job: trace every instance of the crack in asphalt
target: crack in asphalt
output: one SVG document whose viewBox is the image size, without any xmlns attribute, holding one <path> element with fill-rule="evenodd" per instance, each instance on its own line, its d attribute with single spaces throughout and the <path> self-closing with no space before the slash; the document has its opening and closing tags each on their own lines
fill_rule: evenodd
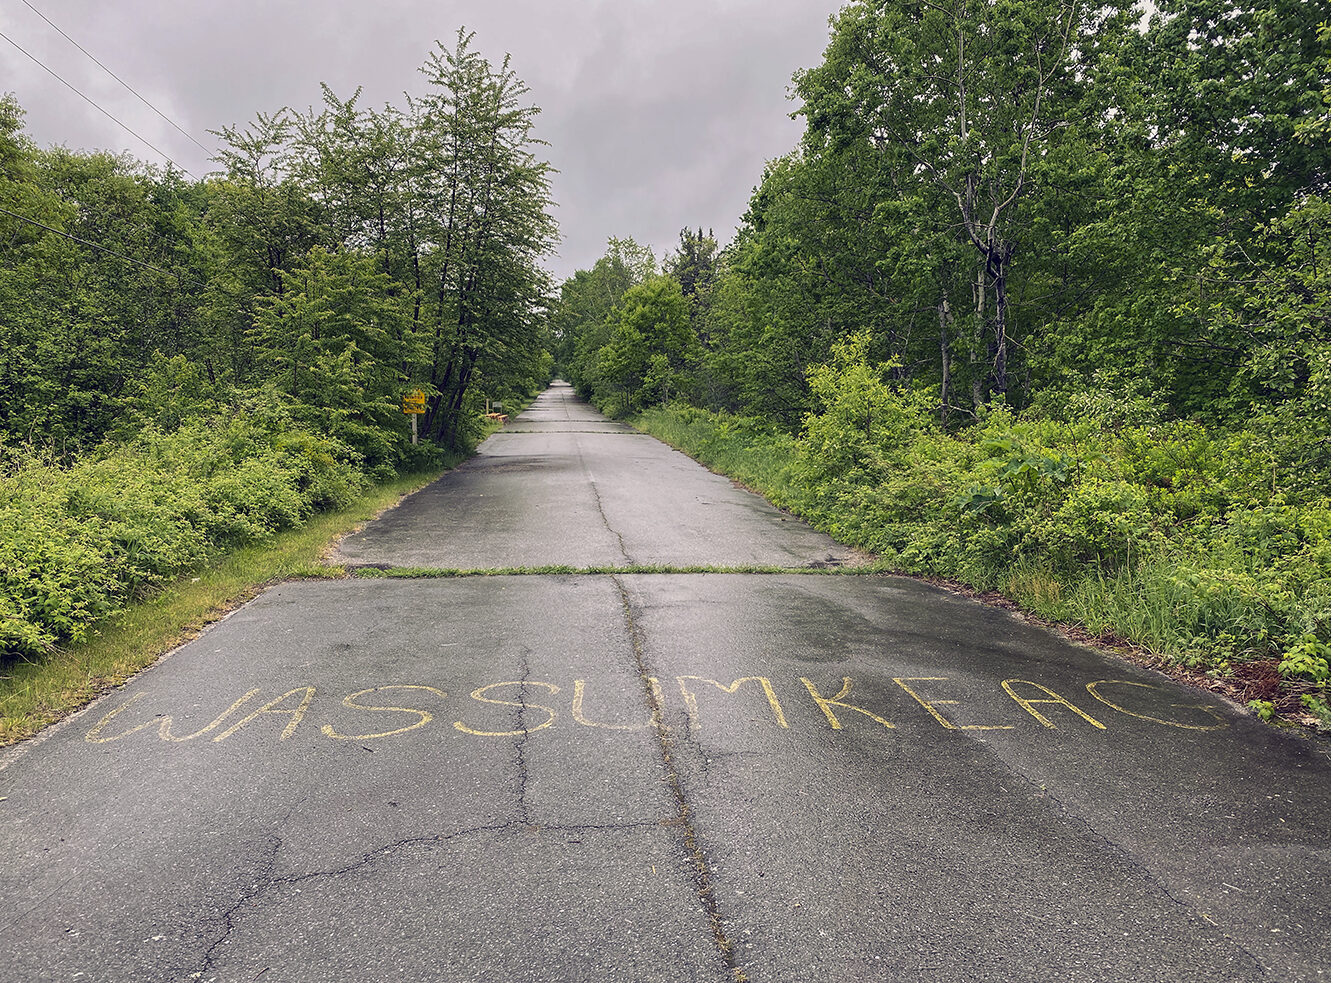
<svg viewBox="0 0 1333 983">
<path fill-rule="evenodd" d="M 236 901 L 220 913 L 221 934 L 209 945 L 194 970 L 182 978 L 199 982 L 216 966 L 219 949 L 229 941 L 236 927 L 236 916 L 243 908 L 257 906 L 273 890 L 320 880 L 343 877 L 410 848 L 437 845 L 470 836 L 515 831 L 530 833 L 582 834 L 602 832 L 622 832 L 680 826 L 681 815 L 656 820 L 583 824 L 541 824 L 533 821 L 527 799 L 528 769 L 525 750 L 531 733 L 527 726 L 527 684 L 531 674 L 529 653 L 525 648 L 520 659 L 519 696 L 516 714 L 517 730 L 523 731 L 514 741 L 516 776 L 516 805 L 514 818 L 498 823 L 485 824 L 449 832 L 403 838 L 363 853 L 358 859 L 338 868 L 277 877 L 273 875 L 283 843 L 280 832 L 304 798 L 293 804 L 267 838 L 267 849 L 250 888 L 240 891 Z M 734 977 L 743 982 L 744 974 Z M 660 719 L 660 707 L 655 713 Z"/>
<path fill-rule="evenodd" d="M 267 894 L 276 889 L 304 884 L 313 881 L 343 877 L 411 848 L 437 845 L 472 836 L 504 832 L 578 834 L 656 829 L 677 822 L 674 818 L 661 820 L 592 824 L 534 824 L 523 818 L 465 828 L 449 832 L 403 838 L 380 846 L 363 854 L 356 860 L 337 868 L 278 877 L 272 876 L 284 840 L 276 833 L 270 833 L 265 857 L 250 889 L 242 891 L 236 901 L 219 916 L 223 929 L 221 935 L 210 944 L 194 971 L 176 978 L 201 982 L 207 973 L 216 967 L 218 950 L 227 943 L 236 927 L 236 916 L 244 907 L 260 905 Z"/>
<path fill-rule="evenodd" d="M 520 662 L 518 722 L 517 729 L 522 732 L 514 743 L 517 784 L 517 808 L 520 821 L 526 825 L 531 825 L 531 818 L 526 798 L 527 792 L 528 772 L 526 754 L 527 741 L 531 737 L 524 718 L 528 708 L 526 698 L 528 681 L 531 675 L 528 650 L 524 647 Z"/>
<path fill-rule="evenodd" d="M 220 917 L 223 927 L 222 933 L 205 951 L 196 971 L 186 978 L 193 980 L 200 980 L 215 964 L 215 953 L 229 938 L 234 930 L 234 916 L 250 899 L 261 896 L 267 891 L 273 880 L 272 876 L 283 841 L 279 831 L 284 828 L 295 811 L 307 798 L 303 796 L 288 808 L 267 837 L 268 848 L 250 890 L 242 890 L 236 902 L 222 912 Z"/>
<path fill-rule="evenodd" d="M 705 745 L 701 732 L 689 728 L 687 724 L 683 729 L 684 737 L 683 748 L 691 753 L 695 758 L 695 764 L 701 776 L 706 779 L 712 777 L 714 762 L 723 763 L 748 758 L 765 759 L 770 756 L 764 752 L 745 750 L 727 750 Z"/>
<path fill-rule="evenodd" d="M 227 942 L 235 928 L 235 915 L 252 899 L 262 896 L 274 882 L 271 873 L 276 864 L 277 856 L 282 844 L 281 838 L 275 834 L 270 834 L 268 838 L 269 848 L 257 881 L 250 890 L 241 892 L 236 902 L 222 912 L 220 917 L 223 927 L 222 933 L 208 948 L 204 953 L 197 970 L 186 978 L 193 980 L 199 980 L 215 966 L 217 950 Z"/>
<path fill-rule="evenodd" d="M 610 525 L 595 478 L 587 467 L 584 458 L 582 448 L 578 441 L 575 441 L 580 467 L 586 475 L 594 496 L 596 506 L 604 526 L 617 540 L 619 550 L 626 563 L 632 565 L 634 562 L 626 549 L 623 536 Z"/>
<path fill-rule="evenodd" d="M 1177 906 L 1208 925 L 1226 942 L 1246 957 L 1263 980 L 1272 979 L 1263 961 L 1193 903 L 1176 895 L 1169 885 L 1143 860 L 1129 848 L 1106 835 L 1090 820 L 1039 782 L 1020 771 L 977 736 L 969 734 L 969 739 L 985 747 L 994 761 L 1016 780 L 1023 783 L 1038 796 L 1052 803 L 1060 813 L 1117 856 L 1163 896 Z"/>
<path fill-rule="evenodd" d="M 661 756 L 666 782 L 677 807 L 677 815 L 671 822 L 680 832 L 682 845 L 693 866 L 696 894 L 707 915 L 714 945 L 730 978 L 736 983 L 746 983 L 748 976 L 739 964 L 734 944 L 728 937 L 713 881 L 713 867 L 701 842 L 692 818 L 692 809 L 673 759 L 676 742 L 664 720 L 663 709 L 653 682 L 654 674 L 647 667 L 642 630 L 636 621 L 628 592 L 623 582 L 613 574 L 610 578 L 619 593 L 626 626 L 642 688 L 645 703 L 650 712 L 652 727 Z"/>
</svg>

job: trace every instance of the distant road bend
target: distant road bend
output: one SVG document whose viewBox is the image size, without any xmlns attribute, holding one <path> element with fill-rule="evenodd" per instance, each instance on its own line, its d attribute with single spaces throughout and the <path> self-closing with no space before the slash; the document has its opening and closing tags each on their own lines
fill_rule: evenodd
<svg viewBox="0 0 1333 983">
<path fill-rule="evenodd" d="M 341 544 L 339 561 L 361 569 L 347 579 L 280 584 L 71 720 L 0 759 L 0 981 L 451 981 L 994 981 L 1217 982 L 1329 980 L 1329 761 L 1326 744 L 1270 729 L 1206 694 L 911 579 L 856 572 L 857 555 L 651 438 L 602 417 L 557 382 L 467 462 Z"/>
</svg>

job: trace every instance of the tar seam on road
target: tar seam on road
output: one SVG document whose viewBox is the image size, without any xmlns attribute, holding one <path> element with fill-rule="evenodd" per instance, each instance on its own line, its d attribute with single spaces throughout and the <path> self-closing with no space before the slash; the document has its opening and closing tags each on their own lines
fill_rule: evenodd
<svg viewBox="0 0 1333 983">
<path fill-rule="evenodd" d="M 578 430 L 570 429 L 548 430 L 522 430 L 509 428 L 495 432 L 494 436 L 499 436 L 519 434 L 531 435 L 535 434 L 542 435 L 588 434 L 645 437 L 651 437 L 651 435 L 641 431 L 619 430 L 600 430 L 586 429 Z"/>
<path fill-rule="evenodd" d="M 526 826 L 532 826 L 531 817 L 526 799 L 528 775 L 526 755 L 526 743 L 530 735 L 526 725 L 525 715 L 528 709 L 526 701 L 527 686 L 531 673 L 528 656 L 528 651 L 525 646 L 521 656 L 520 667 L 519 706 L 517 715 L 519 735 L 514 742 L 517 785 L 517 809 L 519 821 Z"/>
<path fill-rule="evenodd" d="M 428 567 L 405 567 L 382 563 L 345 563 L 329 567 L 329 577 L 311 576 L 294 577 L 290 579 L 337 579 L 344 570 L 350 575 L 368 578 L 437 579 L 507 576 L 539 576 L 562 575 L 588 576 L 603 575 L 766 575 L 879 576 L 892 577 L 906 576 L 896 570 L 875 565 L 847 566 L 828 564 L 799 566 L 763 565 L 759 564 L 714 566 L 706 565 L 642 564 L 589 566 L 549 565 L 526 567 L 466 568 Z"/>
<path fill-rule="evenodd" d="M 646 663 L 642 632 L 635 619 L 628 591 L 621 580 L 613 574 L 611 578 L 620 596 L 626 626 L 647 707 L 651 714 L 652 727 L 661 755 L 666 781 L 679 812 L 674 825 L 679 829 L 683 846 L 694 867 L 696 892 L 707 914 L 715 946 L 731 979 L 736 983 L 746 983 L 748 977 L 738 963 L 734 946 L 727 936 L 715 892 L 711 866 L 701 845 L 691 817 L 691 809 L 673 759 L 674 740 L 664 720 L 662 706 L 656 694 L 653 677 Z"/>
<path fill-rule="evenodd" d="M 586 466 L 580 444 L 576 439 L 575 444 L 580 466 L 589 479 L 599 514 L 606 529 L 616 537 L 620 551 L 627 564 L 633 564 L 633 560 L 627 552 L 622 535 L 612 528 L 606 515 L 596 481 Z"/>
</svg>

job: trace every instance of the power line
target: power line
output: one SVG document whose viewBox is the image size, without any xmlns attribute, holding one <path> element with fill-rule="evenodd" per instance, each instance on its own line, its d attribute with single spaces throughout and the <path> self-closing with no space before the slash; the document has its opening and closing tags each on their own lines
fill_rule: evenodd
<svg viewBox="0 0 1333 983">
<path fill-rule="evenodd" d="M 165 121 L 193 143 L 203 152 L 211 156 L 213 152 L 201 144 L 189 133 L 183 129 L 149 102 L 126 82 L 67 34 L 27 0 L 21 0 L 24 4 L 51 27 L 83 53 Z"/>
<path fill-rule="evenodd" d="M 153 241 L 171 246 L 182 246 L 187 247 L 192 244 L 179 236 L 159 233 L 144 222 L 133 222 L 126 221 L 126 225 L 130 228 L 145 232 Z M 50 188 L 43 188 L 46 192 L 60 201 L 77 209 L 81 209 L 85 207 L 84 203 L 78 200 L 71 199 L 57 190 Z M 23 180 L 16 173 L 5 168 L 0 168 L 0 177 L 17 183 Z"/>
<path fill-rule="evenodd" d="M 195 177 L 192 173 L 177 163 L 168 155 L 114 116 L 35 57 L 6 34 L 0 31 L 0 37 L 4 39 L 45 71 L 110 119 L 154 151 L 171 165 L 190 177 Z"/>
<path fill-rule="evenodd" d="M 170 271 L 125 255 L 85 239 L 70 234 L 0 206 L 0 214 L 7 215 L 73 241 L 97 250 L 127 262 L 174 278 L 182 283 L 189 282 L 207 288 L 208 284 L 193 278 L 186 278 Z"/>
</svg>

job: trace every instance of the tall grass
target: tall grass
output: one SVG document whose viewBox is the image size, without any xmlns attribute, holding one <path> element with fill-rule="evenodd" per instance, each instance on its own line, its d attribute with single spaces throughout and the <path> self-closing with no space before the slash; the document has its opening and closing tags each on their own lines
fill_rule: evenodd
<svg viewBox="0 0 1333 983">
<path fill-rule="evenodd" d="M 657 408 L 644 411 L 634 419 L 634 425 L 717 472 L 725 475 L 755 490 L 781 508 L 799 504 L 799 480 L 792 468 L 798 445 L 797 439 L 755 418 L 744 418 L 692 408 Z"/>
</svg>

